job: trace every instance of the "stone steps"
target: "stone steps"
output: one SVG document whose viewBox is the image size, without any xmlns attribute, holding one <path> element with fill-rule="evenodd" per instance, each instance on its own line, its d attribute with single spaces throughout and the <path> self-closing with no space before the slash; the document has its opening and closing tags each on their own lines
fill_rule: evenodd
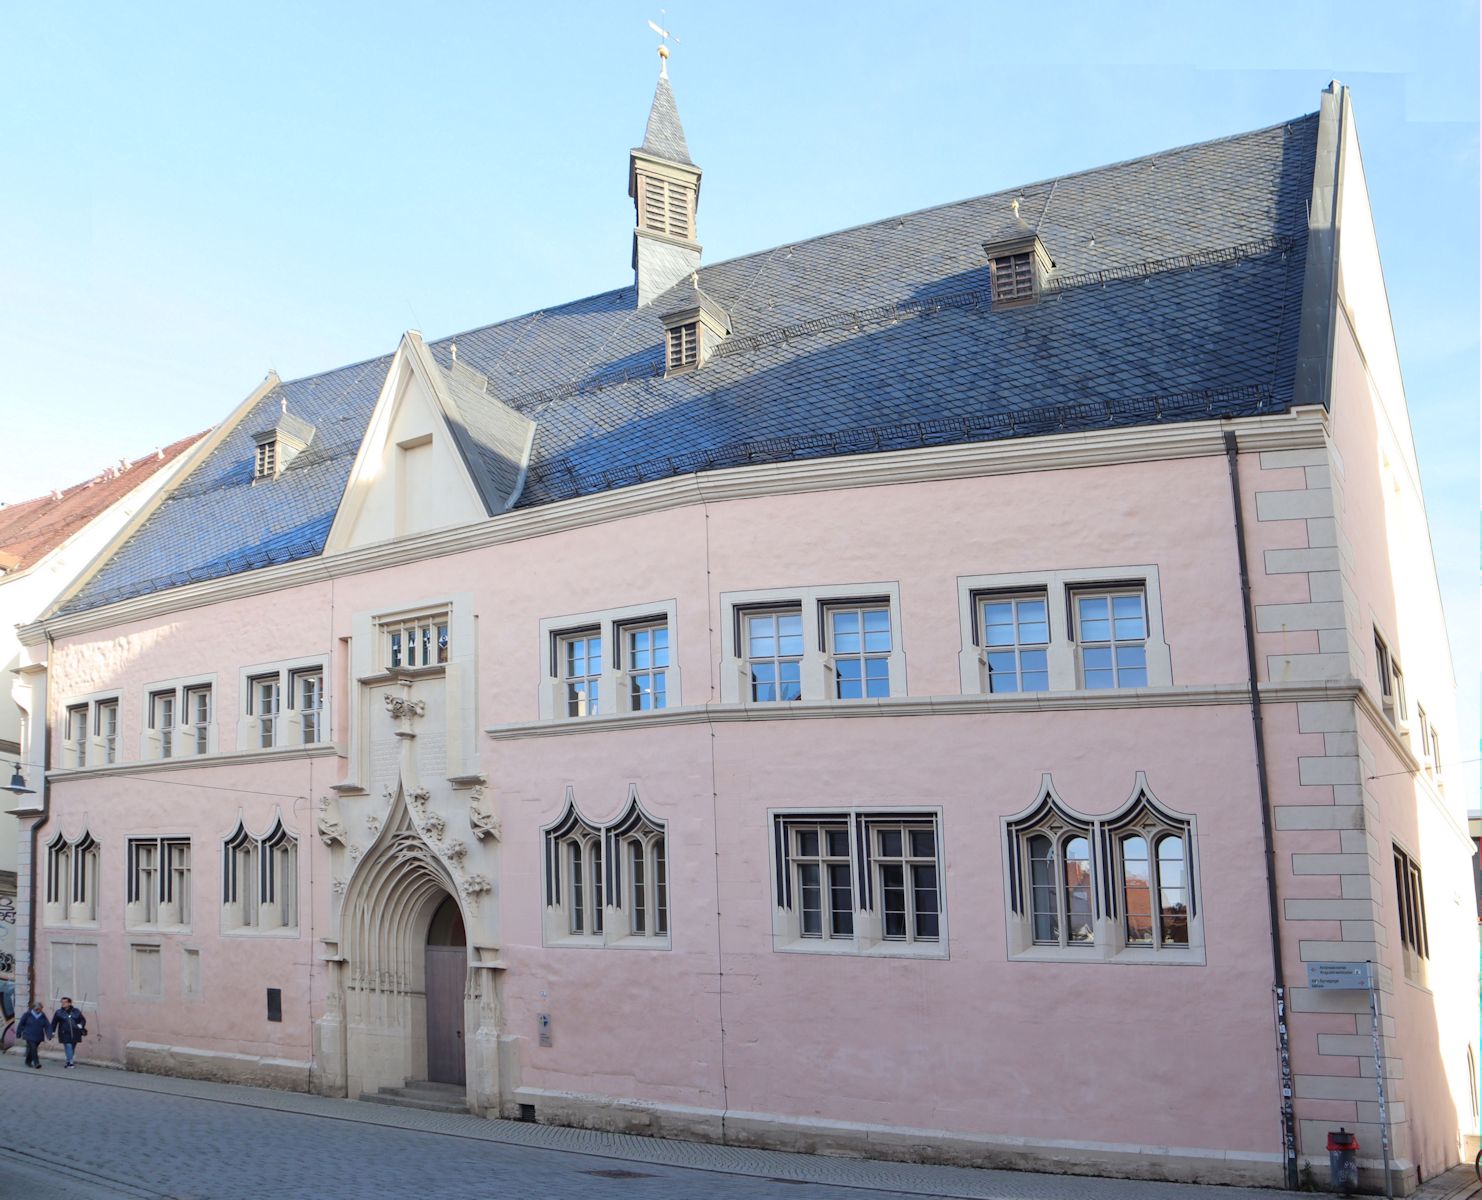
<svg viewBox="0 0 1482 1200">
<path fill-rule="evenodd" d="M 408 1082 L 402 1087 L 382 1087 L 376 1094 L 362 1093 L 360 1099 L 364 1102 L 392 1105 L 430 1111 L 463 1114 L 469 1113 L 465 1088 L 455 1085 L 416 1080 Z"/>
</svg>

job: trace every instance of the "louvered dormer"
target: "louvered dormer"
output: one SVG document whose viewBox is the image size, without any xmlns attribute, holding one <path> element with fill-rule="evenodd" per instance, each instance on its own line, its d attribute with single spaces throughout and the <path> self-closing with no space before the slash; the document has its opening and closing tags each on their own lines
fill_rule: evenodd
<svg viewBox="0 0 1482 1200">
<path fill-rule="evenodd" d="M 1053 265 L 1037 235 L 1031 232 L 1012 238 L 984 243 L 983 248 L 989 260 L 992 308 L 1012 307 L 1034 303 L 1039 298 Z"/>
<path fill-rule="evenodd" d="M 692 275 L 684 286 L 676 289 L 666 298 L 667 311 L 659 317 L 664 329 L 666 376 L 701 366 L 730 332 L 729 313 L 700 289 L 696 275 Z"/>
<path fill-rule="evenodd" d="M 666 59 L 655 92 L 642 145 L 630 152 L 629 194 L 635 204 L 636 220 L 632 258 L 639 306 L 643 307 L 700 266 L 701 248 L 697 239 L 696 219 L 702 170 L 691 161 L 667 73 Z"/>
<path fill-rule="evenodd" d="M 283 411 L 274 427 L 255 434 L 254 480 L 273 479 L 282 472 L 296 455 L 308 447 L 315 433 L 315 427 L 310 423 Z"/>
</svg>

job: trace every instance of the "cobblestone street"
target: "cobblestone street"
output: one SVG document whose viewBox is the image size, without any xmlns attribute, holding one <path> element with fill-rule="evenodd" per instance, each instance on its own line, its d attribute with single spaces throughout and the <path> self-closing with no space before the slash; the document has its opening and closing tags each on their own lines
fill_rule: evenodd
<svg viewBox="0 0 1482 1200">
<path fill-rule="evenodd" d="M 567 1198 L 666 1200 L 700 1196 L 736 1200 L 778 1197 L 826 1200 L 874 1200 L 904 1195 L 1022 1200 L 1271 1200 L 1286 1193 L 910 1165 L 757 1151 L 413 1111 L 317 1097 L 143 1075 L 85 1066 L 65 1074 L 54 1060 L 40 1072 L 26 1071 L 15 1054 L 0 1060 L 0 1098 L 9 1116 L 8 1153 L 0 1157 L 0 1196 L 8 1200 L 93 1200 L 108 1197 L 171 1197 L 180 1200 L 279 1200 L 284 1197 L 361 1198 L 368 1196 Z"/>
</svg>

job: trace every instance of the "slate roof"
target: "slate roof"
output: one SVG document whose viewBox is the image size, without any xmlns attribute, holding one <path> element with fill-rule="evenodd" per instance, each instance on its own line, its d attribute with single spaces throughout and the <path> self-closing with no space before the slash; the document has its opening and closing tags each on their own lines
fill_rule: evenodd
<svg viewBox="0 0 1482 1200">
<path fill-rule="evenodd" d="M 642 144 L 640 150 L 656 157 L 679 163 L 693 166 L 672 90 L 667 76 L 661 75 L 658 81 Z"/>
<path fill-rule="evenodd" d="M 1097 428 L 1282 411 L 1292 400 L 1317 124 L 1315 113 L 1280 125 L 888 219 L 703 267 L 698 286 L 729 314 L 732 332 L 702 368 L 665 379 L 661 315 L 679 308 L 688 279 L 639 310 L 631 286 L 428 343 L 445 371 L 457 362 L 487 377 L 487 393 L 537 425 L 521 508 L 680 473 L 742 464 Z M 74 611 L 184 583 L 320 553 L 389 362 L 389 356 L 276 387 L 67 606 Z M 1035 305 L 992 312 L 983 243 L 1023 235 L 1011 206 L 1013 199 L 1055 263 L 1047 293 Z M 313 443 L 275 480 L 253 487 L 251 431 L 271 424 L 282 397 L 317 430 Z M 470 431 L 498 456 L 510 439 L 468 410 Z"/>
<path fill-rule="evenodd" d="M 31 567 L 197 442 L 205 433 L 197 433 L 131 462 L 121 459 L 120 464 L 84 482 L 43 497 L 0 506 L 0 571 L 14 573 Z"/>
</svg>

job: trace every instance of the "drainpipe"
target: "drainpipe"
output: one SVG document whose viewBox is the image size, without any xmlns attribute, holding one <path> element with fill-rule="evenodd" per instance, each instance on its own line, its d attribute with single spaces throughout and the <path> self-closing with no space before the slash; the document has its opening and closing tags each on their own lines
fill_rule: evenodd
<svg viewBox="0 0 1482 1200">
<path fill-rule="evenodd" d="M 1278 890 L 1276 881 L 1274 837 L 1262 707 L 1258 684 L 1257 656 L 1249 569 L 1246 547 L 1236 434 L 1226 430 L 1223 438 L 1229 473 L 1242 602 L 1251 713 L 1265 859 L 1265 874 L 1270 926 L 1273 989 L 1279 1060 L 1285 1187 L 1296 1190 L 1298 1182 L 1292 1076 L 1288 1030 L 1288 999 L 1281 942 Z"/>
<path fill-rule="evenodd" d="M 42 753 L 39 762 L 26 762 L 25 767 L 34 769 L 38 784 L 36 792 L 40 799 L 40 808 L 29 829 L 30 857 L 28 880 L 27 944 L 28 950 L 27 973 L 27 1007 L 37 996 L 36 964 L 38 862 L 39 834 L 49 819 L 49 788 L 47 780 L 47 761 L 50 751 L 48 709 L 50 702 L 50 688 L 44 687 L 42 693 L 41 715 L 40 720 Z M 34 758 L 37 749 L 35 691 L 33 684 L 32 693 L 33 702 L 30 712 L 32 735 L 28 740 L 28 748 Z M 52 638 L 48 632 L 47 673 L 51 660 Z M 19 980 L 17 980 L 17 1000 L 19 1004 Z"/>
</svg>

